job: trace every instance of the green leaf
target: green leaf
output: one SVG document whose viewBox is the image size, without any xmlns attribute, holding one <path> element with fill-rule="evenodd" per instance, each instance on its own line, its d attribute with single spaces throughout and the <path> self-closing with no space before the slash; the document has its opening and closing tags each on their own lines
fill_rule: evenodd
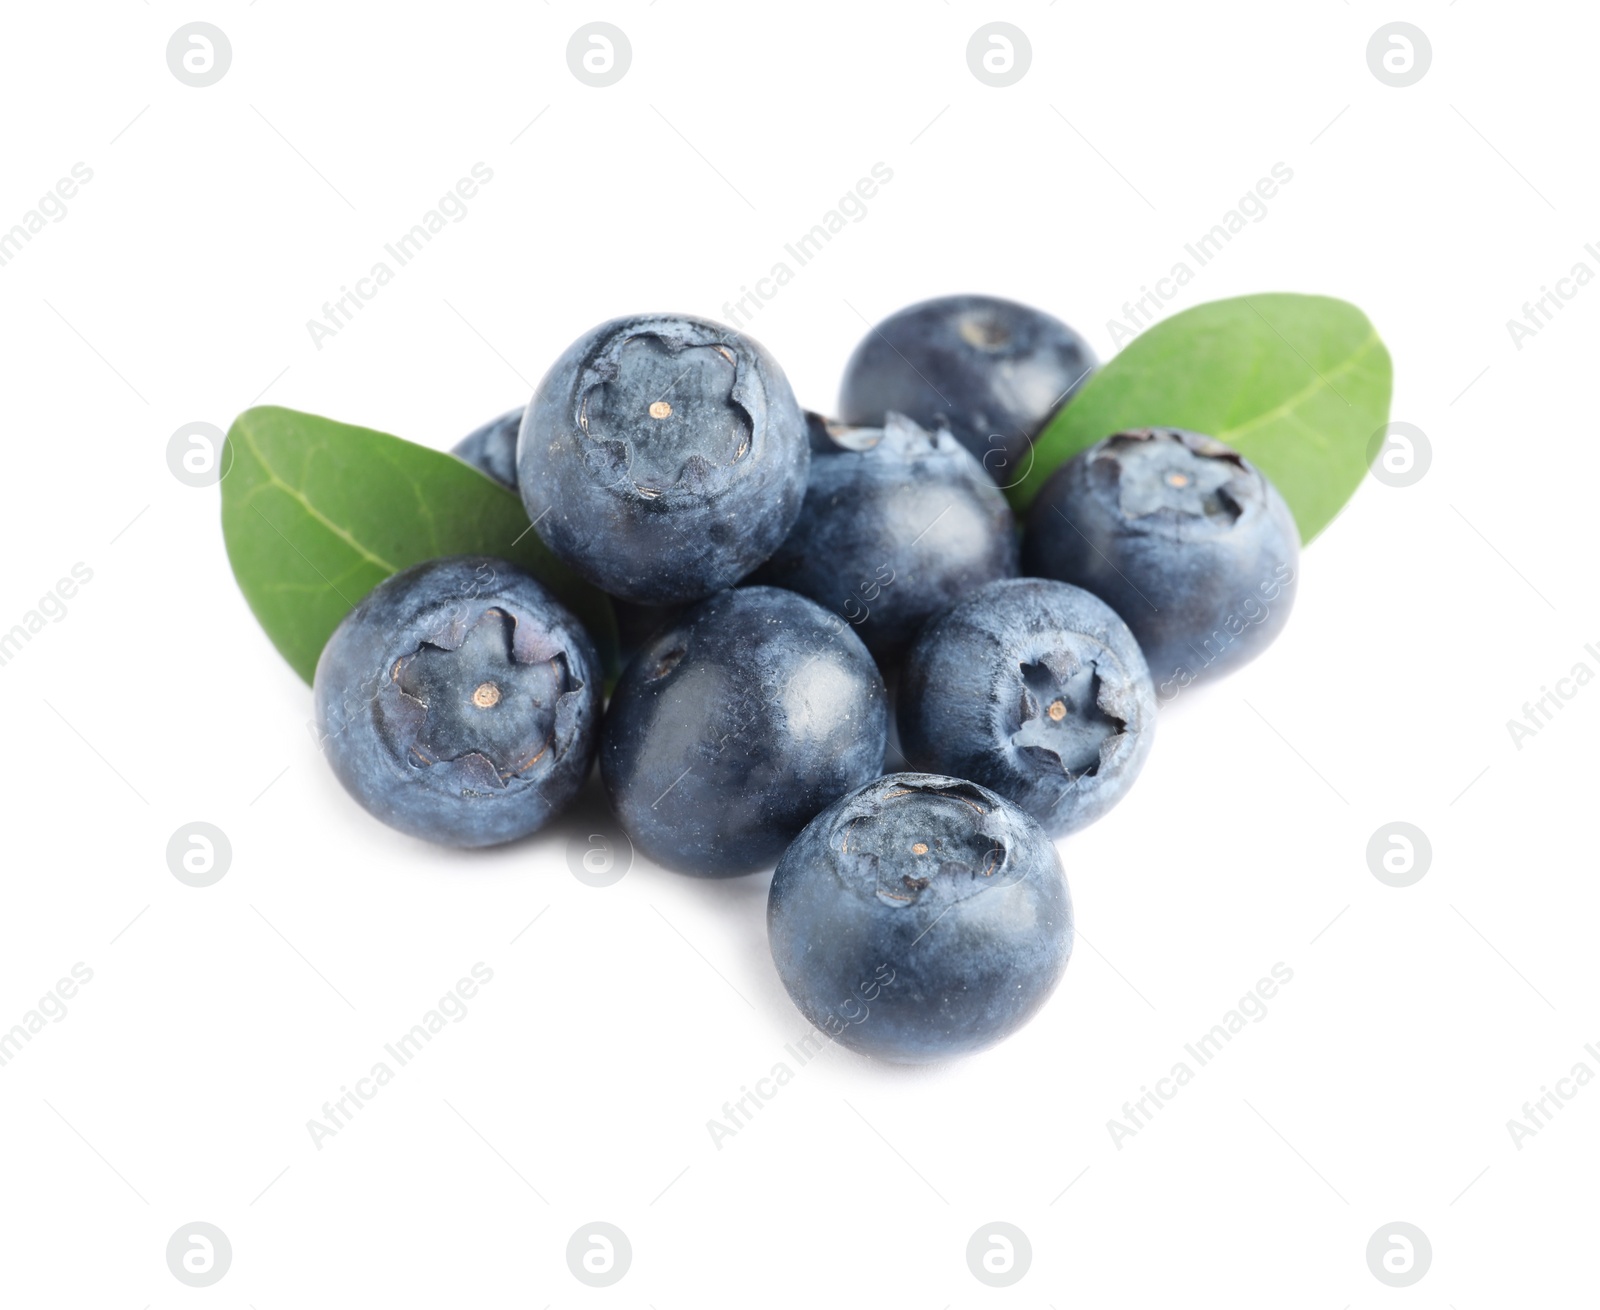
<svg viewBox="0 0 1600 1310">
<path fill-rule="evenodd" d="M 1270 478 L 1294 513 L 1303 541 L 1311 541 L 1336 515 L 1367 473 L 1371 439 L 1388 421 L 1392 381 L 1391 358 L 1369 320 L 1356 306 L 1333 298 L 1291 294 L 1263 294 L 1202 304 L 1154 325 L 1107 363 L 1057 415 L 1035 443 L 1033 465 L 1009 494 L 1017 510 L 1024 510 L 1054 469 L 1082 449 L 1121 429 L 1174 425 L 1207 434 L 1238 450 Z"/>
<path fill-rule="evenodd" d="M 222 527 L 231 565 L 243 593 L 269 638 L 302 678 L 311 683 L 320 651 L 342 618 L 379 582 L 416 562 L 460 554 L 485 554 L 516 563 L 545 584 L 589 629 L 608 669 L 615 664 L 616 630 L 609 600 L 553 557 L 531 527 L 519 497 L 456 457 L 378 432 L 267 405 L 245 411 L 232 424 L 222 458 Z"/>
</svg>

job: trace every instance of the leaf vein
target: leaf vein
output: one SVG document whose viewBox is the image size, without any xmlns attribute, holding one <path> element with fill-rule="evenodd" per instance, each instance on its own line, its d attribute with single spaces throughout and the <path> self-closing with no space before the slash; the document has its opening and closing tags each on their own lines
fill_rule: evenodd
<svg viewBox="0 0 1600 1310">
<path fill-rule="evenodd" d="M 1363 342 L 1335 368 L 1318 376 L 1299 391 L 1279 404 L 1235 426 L 1214 434 L 1217 440 L 1232 445 L 1238 436 L 1278 419 L 1296 416 L 1296 411 L 1307 401 L 1327 388 L 1330 380 L 1350 372 L 1380 341 L 1374 328 Z"/>
<path fill-rule="evenodd" d="M 275 485 L 302 507 L 312 519 L 345 543 L 362 558 L 385 570 L 386 575 L 397 573 L 401 567 L 371 552 L 350 533 L 320 512 L 303 492 L 280 477 L 258 446 L 247 424 L 239 424 L 238 428 L 251 452 L 269 480 L 269 485 Z M 246 501 L 259 490 L 259 486 L 247 494 Z"/>
</svg>

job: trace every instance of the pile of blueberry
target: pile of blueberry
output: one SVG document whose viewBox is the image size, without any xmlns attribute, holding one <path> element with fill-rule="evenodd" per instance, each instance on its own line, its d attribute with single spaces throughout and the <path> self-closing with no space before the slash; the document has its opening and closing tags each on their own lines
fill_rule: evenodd
<svg viewBox="0 0 1600 1310">
<path fill-rule="evenodd" d="M 503 560 L 461 557 L 422 563 L 383 582 L 345 619 L 321 655 L 313 694 L 332 768 L 355 799 L 384 822 L 423 839 L 467 848 L 511 841 L 538 830 L 573 801 L 595 760 L 617 821 L 637 849 L 669 869 L 720 879 L 776 865 L 767 917 L 777 971 L 805 1017 L 849 1047 L 895 1061 L 924 1061 L 984 1048 L 1024 1024 L 1059 982 L 1073 943 L 1072 907 L 1054 840 L 1102 817 L 1127 791 L 1148 757 L 1160 700 L 1250 659 L 1277 635 L 1292 602 L 1299 539 L 1287 506 L 1262 474 L 1232 450 L 1196 432 L 1157 427 L 1113 433 L 1053 471 L 1018 532 L 1002 488 L 1028 469 L 1034 438 L 1096 366 L 1088 344 L 1061 321 L 1008 300 L 961 295 L 913 305 L 873 329 L 848 362 L 837 422 L 801 410 L 779 365 L 750 337 L 698 317 L 658 314 L 611 320 L 578 339 L 546 374 L 529 404 L 466 437 L 455 453 L 521 494 L 534 530 L 556 557 L 614 599 L 626 662 L 607 704 L 595 641 L 537 580 Z M 903 756 L 907 771 L 884 775 L 885 754 Z"/>
</svg>

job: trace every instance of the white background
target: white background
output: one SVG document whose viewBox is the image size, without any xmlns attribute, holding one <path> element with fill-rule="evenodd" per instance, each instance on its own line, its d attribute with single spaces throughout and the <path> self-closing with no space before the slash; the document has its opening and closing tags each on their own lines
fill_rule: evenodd
<svg viewBox="0 0 1600 1310">
<path fill-rule="evenodd" d="M 80 960 L 94 978 L 1 1072 L 0 1302 L 14 1306 L 1157 1305 L 1488 1307 L 1591 1301 L 1600 1085 L 1588 1085 L 1518 1151 L 1505 1125 L 1598 1042 L 1592 685 L 1518 751 L 1505 723 L 1581 659 L 1596 670 L 1594 380 L 1600 289 L 1586 288 L 1519 351 L 1504 326 L 1600 239 L 1592 130 L 1596 17 L 1576 5 L 1079 3 L 342 5 L 151 2 L 7 7 L 0 45 L 0 229 L 18 220 L 79 160 L 94 178 L 0 273 L 0 364 L 7 457 L 0 629 L 18 621 L 78 561 L 94 578 L 0 673 L 8 850 L 0 915 L 0 1029 L 11 1025 Z M 584 815 L 517 847 L 472 856 L 432 849 L 380 827 L 339 790 L 306 732 L 310 695 L 260 632 L 229 575 L 215 491 L 173 478 L 164 452 L 183 423 L 227 423 L 259 397 L 443 446 L 525 396 L 566 342 L 611 314 L 671 308 L 715 316 L 880 160 L 894 180 L 754 321 L 806 404 L 826 409 L 864 323 L 933 293 L 982 290 L 1041 304 L 1113 353 L 1107 323 L 1280 160 L 1294 181 L 1168 308 L 1262 289 L 1328 292 L 1363 306 L 1395 355 L 1394 415 L 1429 434 L 1433 466 L 1408 489 L 1369 482 L 1305 557 L 1294 621 L 1258 664 L 1170 708 L 1142 781 L 1112 816 L 1061 846 L 1083 932 L 1065 983 L 1036 1023 L 983 1057 L 923 1071 L 883 1067 L 835 1050 L 806 1065 L 720 1150 L 705 1126 L 804 1034 L 764 942 L 765 876 L 706 884 L 639 863 L 608 889 L 577 882 L 564 854 Z M 305 325 L 480 160 L 494 181 L 348 328 L 317 350 Z M 469 1010 L 319 1151 L 306 1125 L 478 961 L 495 971 Z M 1106 1127 L 1278 961 L 1295 974 L 1268 1010 L 1119 1151 Z M 166 1267 L 168 1237 L 198 1219 L 229 1235 L 233 1267 L 208 1291 L 183 1287 Z M 1426 30 L 1434 63 L 1416 86 L 1389 88 L 1368 71 L 1367 39 L 1393 18 Z M 614 87 L 589 88 L 567 70 L 568 36 L 594 18 L 627 32 L 633 65 Z M 1023 1281 L 995 1292 L 968 1272 L 968 1238 L 995 1219 L 1020 1226 L 1034 1251 Z M 197 891 L 168 872 L 167 839 L 193 819 L 223 828 L 234 851 L 223 881 Z M 196 90 L 168 71 L 167 39 L 194 18 L 221 26 L 234 48 L 226 77 Z M 1020 25 L 1033 46 L 1028 75 L 998 90 L 968 72 L 967 39 L 991 19 Z M 1434 848 L 1426 877 L 1394 890 L 1368 870 L 1367 840 L 1393 819 L 1420 825 Z M 626 1231 L 632 1268 L 606 1291 L 568 1272 L 567 1239 L 593 1219 Z M 1403 1292 L 1368 1271 L 1368 1238 L 1397 1219 L 1429 1235 L 1433 1267 Z"/>
</svg>

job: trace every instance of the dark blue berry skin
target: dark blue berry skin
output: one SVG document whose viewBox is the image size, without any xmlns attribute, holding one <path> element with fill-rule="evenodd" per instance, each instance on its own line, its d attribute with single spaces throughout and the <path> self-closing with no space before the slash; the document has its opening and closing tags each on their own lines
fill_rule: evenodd
<svg viewBox="0 0 1600 1310">
<path fill-rule="evenodd" d="M 1154 689 L 1139 647 L 1128 627 L 1106 603 L 1080 588 L 1045 579 L 1023 578 L 994 582 L 934 619 L 921 633 L 902 670 L 896 713 L 901 749 L 912 767 L 969 778 L 990 788 L 1027 812 L 1055 838 L 1080 829 L 1102 816 L 1125 794 L 1146 762 L 1158 714 Z"/>
<path fill-rule="evenodd" d="M 974 457 L 947 431 L 929 432 L 899 414 L 889 414 L 882 428 L 831 428 L 829 453 L 818 453 L 815 439 L 806 495 L 797 523 L 773 555 L 750 580 L 800 592 L 839 614 L 854 627 L 882 668 L 894 665 L 927 619 L 982 584 L 1017 573 L 1016 532 L 1007 500 Z"/>
<path fill-rule="evenodd" d="M 452 846 L 477 847 L 507 842 L 536 831 L 568 805 L 583 783 L 595 753 L 601 712 L 601 674 L 593 645 L 578 621 L 529 575 L 505 561 L 483 557 L 454 557 L 415 565 L 380 584 L 341 622 L 321 654 L 314 680 L 314 708 L 319 740 L 340 783 L 375 817 L 409 835 Z"/>
<path fill-rule="evenodd" d="M 1108 437 L 1064 463 L 1043 486 L 1029 512 L 1023 546 L 1023 572 L 1074 583 L 1099 595 L 1121 614 L 1141 644 L 1162 703 L 1202 677 L 1211 679 L 1233 671 L 1266 650 L 1286 623 L 1294 598 L 1300 539 L 1290 509 L 1263 474 L 1234 451 L 1208 437 L 1174 428 L 1131 430 Z"/>
<path fill-rule="evenodd" d="M 768 936 L 779 976 L 805 1019 L 853 1050 L 894 1062 L 921 1063 L 967 1054 L 997 1043 L 1025 1024 L 1049 997 L 1065 970 L 1074 940 L 1072 905 L 1058 854 L 1047 834 L 1021 810 L 977 784 L 937 775 L 902 773 L 879 778 L 826 809 L 806 827 L 777 865 L 769 895 Z"/>
<path fill-rule="evenodd" d="M 905 308 L 877 325 L 859 344 L 845 367 L 838 412 L 845 423 L 880 426 L 889 411 L 899 411 L 928 428 L 948 426 L 1001 486 L 1014 485 L 1029 468 L 1032 442 L 1056 410 L 1082 385 L 1097 363 L 1091 346 L 1065 323 L 1028 306 L 991 296 L 955 295 L 925 301 Z"/>
<path fill-rule="evenodd" d="M 455 446 L 450 452 L 513 491 L 518 489 L 516 465 L 516 447 L 524 410 L 518 407 L 477 428 Z"/>
<path fill-rule="evenodd" d="M 660 605 L 701 599 L 738 581 L 771 554 L 792 526 L 803 498 L 810 452 L 805 421 L 781 368 L 756 342 L 725 326 L 689 316 L 657 314 L 614 319 L 594 329 L 571 346 L 543 378 L 525 415 L 518 447 L 518 481 L 531 521 L 550 549 L 587 579 L 614 596 L 640 604 Z"/>
<path fill-rule="evenodd" d="M 722 592 L 689 610 L 654 636 L 623 672 L 606 713 L 600 755 L 602 779 L 614 812 L 635 846 L 654 861 L 681 872 L 708 877 L 736 876 L 770 866 L 819 809 L 881 772 L 887 733 L 887 699 L 881 678 L 865 648 L 848 626 L 805 597 L 773 588 L 751 587 Z"/>
</svg>

